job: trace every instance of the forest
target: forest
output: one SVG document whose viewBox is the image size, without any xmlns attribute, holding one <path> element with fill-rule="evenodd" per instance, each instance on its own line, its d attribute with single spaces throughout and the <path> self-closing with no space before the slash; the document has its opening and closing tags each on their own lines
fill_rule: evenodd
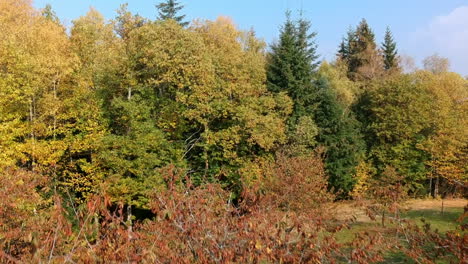
<svg viewBox="0 0 468 264">
<path fill-rule="evenodd" d="M 349 30 L 344 25 L 342 43 L 336 43 L 336 57 L 331 61 L 319 61 L 314 24 L 298 13 L 286 11 L 275 42 L 266 44 L 253 30 L 242 30 L 229 18 L 186 20 L 182 2 L 171 0 L 156 3 L 157 19 L 151 20 L 130 12 L 124 3 L 110 21 L 93 8 L 65 27 L 50 5 L 36 10 L 30 0 L 0 0 L 0 263 L 465 263 L 468 259 L 468 206 L 457 210 L 448 229 L 434 228 L 428 220 L 410 219 L 404 202 L 415 199 L 442 201 L 446 198 L 466 199 L 468 195 L 468 79 L 450 70 L 450 60 L 435 54 L 423 60 L 423 69 L 417 69 L 399 54 L 397 45 L 389 26 L 384 36 L 377 36 L 364 18 Z M 359 211 L 367 216 L 365 224 L 359 222 L 355 213 Z M 446 207 L 444 217 L 449 217 L 451 209 Z M 348 204 L 352 213 L 342 210 Z"/>
</svg>

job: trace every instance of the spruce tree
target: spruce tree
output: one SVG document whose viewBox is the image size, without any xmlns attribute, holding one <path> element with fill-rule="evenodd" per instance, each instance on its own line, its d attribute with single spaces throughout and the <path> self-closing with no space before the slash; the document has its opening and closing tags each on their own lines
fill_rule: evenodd
<svg viewBox="0 0 468 264">
<path fill-rule="evenodd" d="M 50 4 L 47 4 L 44 8 L 41 13 L 43 17 L 44 17 L 49 20 L 59 25 L 60 25 L 60 20 L 58 17 Z"/>
<path fill-rule="evenodd" d="M 337 54 L 337 58 L 341 61 L 346 61 L 348 57 L 349 52 L 347 44 L 347 39 L 343 37 L 342 41 L 340 43 L 339 48 Z"/>
<path fill-rule="evenodd" d="M 398 65 L 396 43 L 393 38 L 392 34 L 389 28 L 390 27 L 387 27 L 385 35 L 384 41 L 382 44 L 382 49 L 383 53 L 384 63 L 385 70 L 389 70 L 398 67 Z"/>
<path fill-rule="evenodd" d="M 355 52 L 356 34 L 355 30 L 351 27 L 349 27 L 346 37 L 343 37 L 342 41 L 340 44 L 337 55 L 339 59 L 347 63 L 349 63 L 350 56 Z"/>
<path fill-rule="evenodd" d="M 290 12 L 287 12 L 287 19 L 281 30 L 279 42 L 271 46 L 272 51 L 269 55 L 269 62 L 267 66 L 267 74 L 268 90 L 275 92 L 287 92 L 294 102 L 294 108 L 292 116 L 289 122 L 290 128 L 293 128 L 300 117 L 306 115 L 310 115 L 313 107 L 310 102 L 314 97 L 312 83 L 318 65 L 315 40 L 316 32 L 310 32 L 311 22 L 302 18 L 297 21 L 291 21 Z"/>
<path fill-rule="evenodd" d="M 315 42 L 315 38 L 318 34 L 315 32 L 311 32 L 311 22 L 301 17 L 297 23 L 297 38 L 298 46 L 300 50 L 300 54 L 304 55 L 303 60 L 304 65 L 303 66 L 306 74 L 310 75 L 317 70 L 319 63 L 317 60 L 319 57 L 317 54 L 317 45 Z"/>
<path fill-rule="evenodd" d="M 162 2 L 155 6 L 158 10 L 158 19 L 161 20 L 167 20 L 171 19 L 174 20 L 184 27 L 188 25 L 190 23 L 185 21 L 184 22 L 185 15 L 178 15 L 179 11 L 185 7 L 175 0 L 167 0 L 164 2 Z"/>
<path fill-rule="evenodd" d="M 271 52 L 269 55 L 269 62 L 267 66 L 267 75 L 268 89 L 273 92 L 289 91 L 294 89 L 295 83 L 295 75 L 293 71 L 293 66 L 295 63 L 297 48 L 295 39 L 296 37 L 296 33 L 295 26 L 290 16 L 290 12 L 286 12 L 286 20 L 280 31 L 279 41 L 271 46 Z"/>
<path fill-rule="evenodd" d="M 365 146 L 360 130 L 360 124 L 351 113 L 345 111 L 344 107 L 339 102 L 336 93 L 330 86 L 329 81 L 324 77 L 319 77 L 315 84 L 316 94 L 316 108 L 314 112 L 315 121 L 319 129 L 317 140 L 319 144 L 325 147 L 325 167 L 329 177 L 330 186 L 344 197 L 353 189 L 355 182 L 354 176 L 356 167 L 364 154 Z"/>
<path fill-rule="evenodd" d="M 348 31 L 347 36 L 339 46 L 338 57 L 342 59 L 347 63 L 348 67 L 348 77 L 354 80 L 360 79 L 360 75 L 359 71 L 363 68 L 374 62 L 376 53 L 378 55 L 377 47 L 375 40 L 375 36 L 372 30 L 365 19 L 362 20 L 354 31 L 351 27 Z"/>
</svg>

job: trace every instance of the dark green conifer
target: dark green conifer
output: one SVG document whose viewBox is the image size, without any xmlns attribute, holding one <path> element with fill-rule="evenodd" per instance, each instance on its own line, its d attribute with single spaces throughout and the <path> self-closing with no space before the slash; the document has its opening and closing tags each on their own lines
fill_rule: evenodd
<svg viewBox="0 0 468 264">
<path fill-rule="evenodd" d="M 311 23 L 303 18 L 296 21 L 291 21 L 290 12 L 287 12 L 287 19 L 281 30 L 279 42 L 271 46 L 272 51 L 269 55 L 269 62 L 267 66 L 267 74 L 268 88 L 270 91 L 277 92 L 285 91 L 294 100 L 294 109 L 293 114 L 289 122 L 290 126 L 294 126 L 299 117 L 306 115 L 310 115 L 311 107 L 310 99 L 314 97 L 313 93 L 312 82 L 318 65 L 315 40 L 316 33 L 310 31 Z"/>
<path fill-rule="evenodd" d="M 396 43 L 393 38 L 392 34 L 389 28 L 390 27 L 387 27 L 385 35 L 384 41 L 382 44 L 382 49 L 384 61 L 384 66 L 386 70 L 388 70 L 399 67 L 398 66 L 398 62 L 397 53 Z"/>
<path fill-rule="evenodd" d="M 178 15 L 179 11 L 183 9 L 185 7 L 178 2 L 179 1 L 173 0 L 167 0 L 164 2 L 162 2 L 155 6 L 158 10 L 158 19 L 161 20 L 167 20 L 172 19 L 179 23 L 182 27 L 188 26 L 189 22 L 184 21 L 185 15 Z"/>
<path fill-rule="evenodd" d="M 328 80 L 324 78 L 319 78 L 316 82 L 316 108 L 314 113 L 315 121 L 319 129 L 317 140 L 319 144 L 325 147 L 325 166 L 326 170 L 329 175 L 329 182 L 331 187 L 340 192 L 345 196 L 353 189 L 355 182 L 354 176 L 356 167 L 364 154 L 365 146 L 360 130 L 360 124 L 351 113 L 346 112 L 340 104 L 334 91 L 329 86 Z"/>
<path fill-rule="evenodd" d="M 44 17 L 49 20 L 55 23 L 60 25 L 60 20 L 58 17 L 50 4 L 47 4 L 44 8 L 41 13 L 43 17 Z"/>
</svg>

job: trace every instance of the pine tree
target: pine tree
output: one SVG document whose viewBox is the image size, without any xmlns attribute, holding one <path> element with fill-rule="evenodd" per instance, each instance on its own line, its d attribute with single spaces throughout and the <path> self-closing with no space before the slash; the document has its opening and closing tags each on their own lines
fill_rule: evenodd
<svg viewBox="0 0 468 264">
<path fill-rule="evenodd" d="M 399 67 L 398 66 L 397 51 L 396 47 L 396 43 L 393 38 L 392 34 L 389 27 L 387 27 L 385 35 L 384 41 L 382 44 L 382 48 L 384 59 L 384 64 L 385 70 L 388 70 Z"/>
<path fill-rule="evenodd" d="M 362 19 L 358 26 L 356 30 L 356 34 L 357 40 L 358 50 L 364 50 L 369 47 L 372 48 L 376 48 L 375 37 L 375 35 L 365 19 Z"/>
<path fill-rule="evenodd" d="M 183 27 L 187 26 L 190 22 L 183 21 L 185 17 L 185 15 L 178 15 L 178 12 L 184 8 L 185 7 L 175 0 L 167 0 L 166 2 L 162 2 L 155 6 L 158 10 L 158 19 L 161 20 L 165 20 L 172 19 L 179 23 Z"/>
</svg>

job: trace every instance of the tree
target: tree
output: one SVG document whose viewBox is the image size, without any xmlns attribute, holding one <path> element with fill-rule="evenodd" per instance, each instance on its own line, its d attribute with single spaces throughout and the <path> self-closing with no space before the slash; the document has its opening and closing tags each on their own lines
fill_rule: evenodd
<svg viewBox="0 0 468 264">
<path fill-rule="evenodd" d="M 412 75 L 404 75 L 383 81 L 375 90 L 370 93 L 369 104 L 370 110 L 369 114 L 370 120 L 368 127 L 372 135 L 372 139 L 370 149 L 371 158 L 379 172 L 382 172 L 386 166 L 392 166 L 401 175 L 405 176 L 405 182 L 413 193 L 425 190 L 422 185 L 427 178 L 427 168 L 425 165 L 429 157 L 428 153 L 420 148 L 430 134 L 432 125 L 429 120 L 431 115 L 431 107 L 429 94 L 423 85 L 415 80 Z"/>
<path fill-rule="evenodd" d="M 393 38 L 392 34 L 389 27 L 387 27 L 384 39 L 384 41 L 382 44 L 382 50 L 384 58 L 384 62 L 385 70 L 389 70 L 394 69 L 399 67 L 398 63 L 398 53 L 396 47 L 396 43 Z"/>
<path fill-rule="evenodd" d="M 347 196 L 349 192 L 353 189 L 355 182 L 354 176 L 356 168 L 364 154 L 364 143 L 359 128 L 359 124 L 353 116 L 351 112 L 346 112 L 342 105 L 338 101 L 335 90 L 331 89 L 328 79 L 322 75 L 316 84 L 316 108 L 314 112 L 314 118 L 319 130 L 317 138 L 318 144 L 325 148 L 325 168 L 329 176 L 329 182 L 331 187 L 343 197 Z"/>
<path fill-rule="evenodd" d="M 293 67 L 295 66 L 295 53 L 297 53 L 296 33 L 295 26 L 290 16 L 290 12 L 286 12 L 286 20 L 280 31 L 279 42 L 272 45 L 271 48 L 272 52 L 269 54 L 267 69 L 267 85 L 268 89 L 273 92 L 290 91 L 295 89 L 294 85 L 296 85 L 296 78 Z"/>
<path fill-rule="evenodd" d="M 348 77 L 354 81 L 361 80 L 367 80 L 376 78 L 380 76 L 383 67 L 382 64 L 382 58 L 379 53 L 375 41 L 375 35 L 365 19 L 362 19 L 354 31 L 351 27 L 348 31 L 347 36 L 340 45 L 338 53 L 338 57 L 341 61 L 345 62 L 348 67 Z"/>
<path fill-rule="evenodd" d="M 160 189 L 164 187 L 164 180 L 158 172 L 159 169 L 170 164 L 180 165 L 180 156 L 182 155 L 180 149 L 174 148 L 166 138 L 162 131 L 155 126 L 154 118 L 151 112 L 151 105 L 137 95 L 135 95 L 130 101 L 125 98 L 120 98 L 113 100 L 112 105 L 114 123 L 111 132 L 102 139 L 96 161 L 105 171 L 107 176 L 107 181 L 110 185 L 108 191 L 111 196 L 113 201 L 126 203 L 124 205 L 148 209 L 150 192 L 156 189 Z"/>
<path fill-rule="evenodd" d="M 128 39 L 131 31 L 140 27 L 147 23 L 146 19 L 137 14 L 138 15 L 133 15 L 132 13 L 128 11 L 128 4 L 126 3 L 121 5 L 119 9 L 117 10 L 117 14 L 118 14 L 115 20 L 115 30 L 120 37 L 124 40 Z"/>
<path fill-rule="evenodd" d="M 433 125 L 431 132 L 421 149 L 430 153 L 430 158 L 426 163 L 430 170 L 430 180 L 431 192 L 435 197 L 439 195 L 439 190 L 441 186 L 457 187 L 466 184 L 468 180 L 465 166 L 467 158 L 466 146 L 468 141 L 467 118 L 466 119 L 468 109 L 463 101 L 463 99 L 468 97 L 468 91 L 466 88 L 466 81 L 460 76 L 454 73 L 446 73 L 434 74 L 422 71 L 415 74 L 417 79 L 427 90 L 430 96 L 431 114 L 429 122 Z"/>
<path fill-rule="evenodd" d="M 60 19 L 58 17 L 50 4 L 47 4 L 42 11 L 42 16 L 43 16 L 47 19 L 59 25 L 60 25 Z"/>
<path fill-rule="evenodd" d="M 329 62 L 323 61 L 318 71 L 319 75 L 327 79 L 330 87 L 336 94 L 339 104 L 343 106 L 346 112 L 351 111 L 351 107 L 356 103 L 359 93 L 359 84 L 350 80 L 347 76 L 347 71 L 346 66 L 338 62 L 334 65 L 327 63 Z"/>
<path fill-rule="evenodd" d="M 183 21 L 186 15 L 178 15 L 179 11 L 185 7 L 176 0 L 166 0 L 166 2 L 162 2 L 155 6 L 158 10 L 158 19 L 161 20 L 165 20 L 172 19 L 174 20 L 182 26 L 184 27 L 188 25 L 190 23 Z"/>
<path fill-rule="evenodd" d="M 346 34 L 346 37 L 343 37 L 341 42 L 339 46 L 338 52 L 337 54 L 338 60 L 345 63 L 349 66 L 350 59 L 352 54 L 354 54 L 356 47 L 356 40 L 357 42 L 356 35 L 356 31 L 350 26 Z"/>
<path fill-rule="evenodd" d="M 431 72 L 435 74 L 443 73 L 448 71 L 450 67 L 450 61 L 446 58 L 440 56 L 436 53 L 428 57 L 423 60 L 424 69 Z"/>
<path fill-rule="evenodd" d="M 310 32 L 311 23 L 303 18 L 296 22 L 292 21 L 287 11 L 285 24 L 281 27 L 279 42 L 271 46 L 272 52 L 268 54 L 267 75 L 267 86 L 270 91 L 275 92 L 285 92 L 290 96 L 294 103 L 293 113 L 288 121 L 291 137 L 296 137 L 293 135 L 297 125 L 305 120 L 300 121 L 303 116 L 312 115 L 314 94 L 313 81 L 317 67 L 318 66 L 315 40 L 316 32 Z M 313 129 L 314 125 L 305 127 Z M 311 141 L 309 146 L 314 146 Z M 310 133 L 314 133 L 311 129 Z"/>
<path fill-rule="evenodd" d="M 241 185 L 239 169 L 258 156 L 266 155 L 285 139 L 284 121 L 291 108 L 289 98 L 282 93 L 274 96 L 269 93 L 264 84 L 266 79 L 265 70 L 264 45 L 250 34 L 239 32 L 228 19 L 220 18 L 215 21 L 206 21 L 195 24 L 192 30 L 186 30 L 174 21 L 162 21 L 145 25 L 130 34 L 130 51 L 135 57 L 134 72 L 136 83 L 135 95 L 139 95 L 149 104 L 157 127 L 164 132 L 167 138 L 175 148 L 184 149 L 180 159 L 186 160 L 192 180 L 198 184 L 208 181 L 219 181 L 238 192 Z"/>
<path fill-rule="evenodd" d="M 269 93 L 265 85 L 266 76 L 264 55 L 263 50 L 253 49 L 244 50 L 239 38 L 241 34 L 228 18 L 219 18 L 213 22 L 208 21 L 196 26 L 196 30 L 203 39 L 206 49 L 210 51 L 210 58 L 214 72 L 214 82 L 201 89 L 193 89 L 192 94 L 188 93 L 184 103 L 189 110 L 185 113 L 189 119 L 197 122 L 201 128 L 201 140 L 197 145 L 204 163 L 204 174 L 220 175 L 227 183 L 239 186 L 239 175 L 237 170 L 258 156 L 267 155 L 285 140 L 285 121 L 291 110 L 291 103 L 288 97 L 282 92 L 275 94 Z"/>
</svg>

